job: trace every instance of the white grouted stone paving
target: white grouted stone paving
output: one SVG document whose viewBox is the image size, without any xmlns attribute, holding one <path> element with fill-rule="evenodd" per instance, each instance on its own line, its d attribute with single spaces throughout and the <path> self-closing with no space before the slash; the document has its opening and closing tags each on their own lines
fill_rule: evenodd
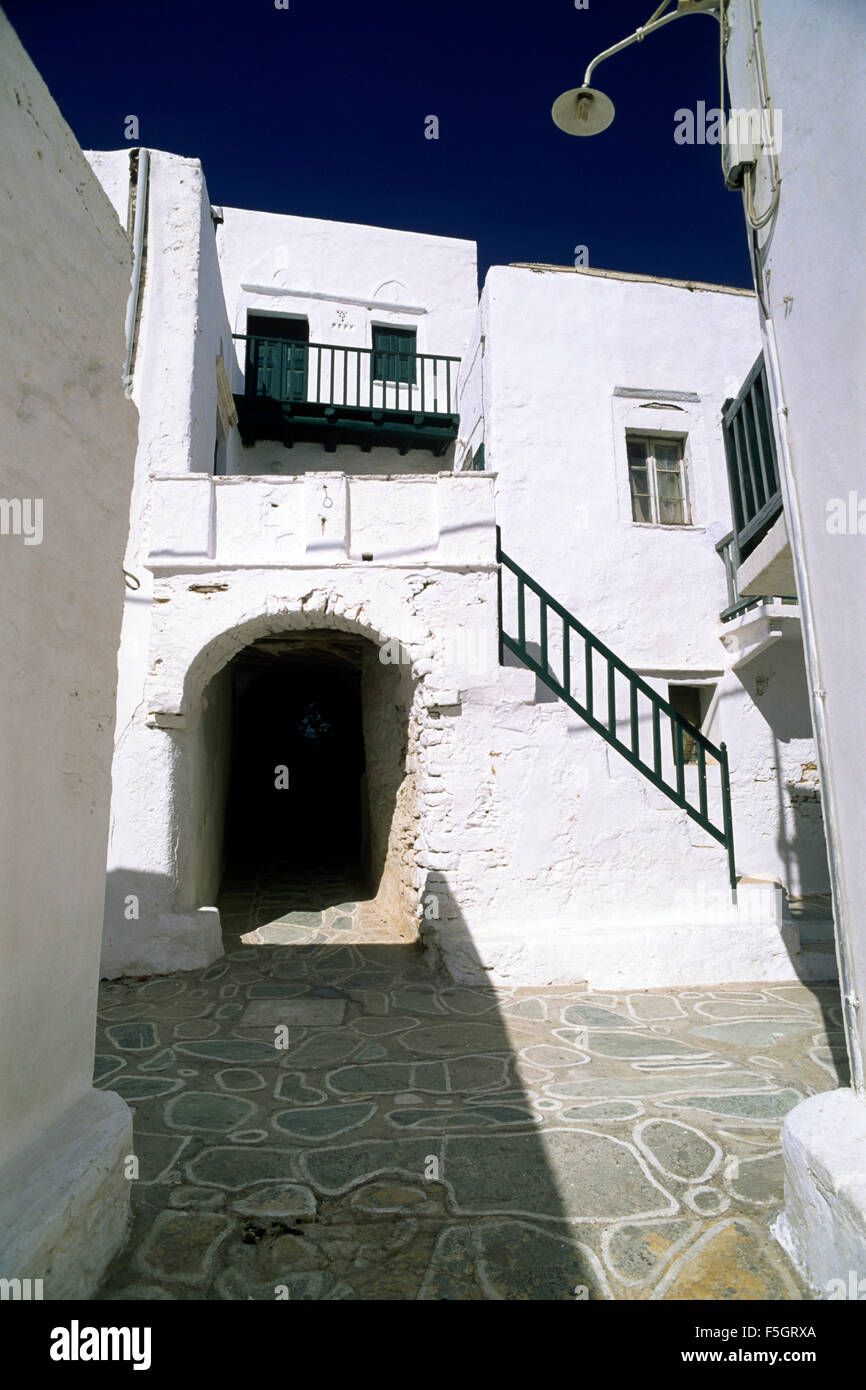
<svg viewBox="0 0 866 1390">
<path fill-rule="evenodd" d="M 95 1079 L 133 1106 L 140 1176 L 133 1186 L 134 1229 L 97 1297 L 120 1299 L 725 1299 L 810 1297 L 769 1232 L 783 1199 L 779 1136 L 783 1117 L 802 1097 L 836 1087 L 841 1058 L 837 993 L 830 987 L 787 984 L 599 995 L 581 986 L 525 989 L 468 988 L 432 973 L 418 947 L 387 927 L 355 902 L 336 900 L 316 912 L 283 911 L 286 883 L 223 899 L 228 955 L 205 971 L 102 986 Z"/>
</svg>

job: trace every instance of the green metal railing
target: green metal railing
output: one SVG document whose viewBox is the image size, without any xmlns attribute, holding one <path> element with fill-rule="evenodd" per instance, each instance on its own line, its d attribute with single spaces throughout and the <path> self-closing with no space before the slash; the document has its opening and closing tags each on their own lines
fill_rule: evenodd
<svg viewBox="0 0 866 1390">
<path fill-rule="evenodd" d="M 502 551 L 500 534 L 497 527 L 497 558 L 499 566 L 499 661 L 504 665 L 504 651 L 508 650 L 617 751 L 726 850 L 732 891 L 736 891 L 736 879 L 728 756 L 725 743 L 716 746 Z M 716 824 L 710 815 L 707 767 L 712 760 L 720 769 L 721 825 Z M 516 637 L 506 631 L 503 573 L 508 571 L 516 583 Z M 527 640 L 526 590 L 538 601 L 537 620 L 531 624 L 538 641 Z M 697 788 L 693 796 L 686 769 L 693 763 L 685 757 L 687 741 L 695 750 Z M 641 716 L 648 717 L 643 740 L 652 750 L 641 748 Z M 619 716 L 620 693 L 626 694 L 627 716 Z M 667 755 L 663 729 L 669 734 L 671 754 Z M 626 738 L 620 737 L 620 724 L 629 730 Z"/>
<path fill-rule="evenodd" d="M 746 557 L 766 534 L 783 509 L 768 383 L 762 352 L 754 364 L 736 398 L 725 402 L 722 408 L 722 424 L 737 552 L 741 560 Z"/>
<path fill-rule="evenodd" d="M 715 548 L 723 562 L 725 569 L 728 603 L 720 615 L 721 622 L 728 622 L 748 610 L 774 602 L 779 602 L 789 605 L 796 605 L 799 601 L 796 595 L 741 595 L 738 586 L 737 572 L 740 561 L 735 535 L 732 531 L 718 543 Z"/>
<path fill-rule="evenodd" d="M 456 415 L 456 381 L 460 358 L 420 353 L 388 354 L 373 349 L 303 342 L 236 333 L 232 337 L 246 344 L 245 375 L 245 396 L 289 403 L 305 402 L 328 407 L 390 412 L 408 412 L 421 415 Z"/>
</svg>

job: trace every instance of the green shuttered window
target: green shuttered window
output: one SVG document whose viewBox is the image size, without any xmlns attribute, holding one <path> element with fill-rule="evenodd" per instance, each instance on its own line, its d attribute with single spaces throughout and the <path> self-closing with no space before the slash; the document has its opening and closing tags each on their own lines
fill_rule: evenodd
<svg viewBox="0 0 866 1390">
<path fill-rule="evenodd" d="M 416 333 L 415 329 L 393 328 L 379 328 L 373 327 L 373 378 L 378 381 L 404 383 L 412 385 L 416 383 Z"/>
</svg>

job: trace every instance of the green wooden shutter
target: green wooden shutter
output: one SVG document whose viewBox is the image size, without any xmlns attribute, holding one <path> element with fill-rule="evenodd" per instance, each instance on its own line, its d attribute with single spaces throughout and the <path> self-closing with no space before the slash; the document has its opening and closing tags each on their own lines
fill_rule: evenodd
<svg viewBox="0 0 866 1390">
<path fill-rule="evenodd" d="M 256 395 L 278 400 L 283 398 L 285 367 L 285 346 L 282 342 L 260 341 L 256 344 L 257 374 Z"/>
<path fill-rule="evenodd" d="M 414 329 L 398 329 L 390 330 L 373 328 L 373 367 L 374 379 L 393 382 L 414 384 L 416 380 L 416 333 Z"/>
<path fill-rule="evenodd" d="M 286 371 L 287 377 L 285 399 L 289 401 L 302 401 L 307 399 L 307 375 L 308 353 L 307 345 L 299 343 L 286 343 Z"/>
</svg>

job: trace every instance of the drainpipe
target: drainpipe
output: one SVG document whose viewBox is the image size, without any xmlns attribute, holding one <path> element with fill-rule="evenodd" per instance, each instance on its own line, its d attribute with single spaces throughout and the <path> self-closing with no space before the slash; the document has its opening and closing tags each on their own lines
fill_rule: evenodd
<svg viewBox="0 0 866 1390">
<path fill-rule="evenodd" d="M 848 935 L 847 912 L 844 905 L 838 858 L 837 819 L 833 804 L 832 783 L 828 775 L 828 747 L 824 701 L 825 691 L 820 675 L 808 577 L 805 563 L 795 474 L 792 468 L 788 424 L 788 409 L 785 401 L 773 318 L 768 314 L 764 320 L 767 367 L 776 414 L 776 433 L 789 494 L 785 511 L 785 520 L 790 529 L 791 548 L 800 603 L 804 653 L 814 723 L 821 784 L 825 794 L 822 808 L 826 835 L 836 933 L 837 957 L 844 1023 L 850 1066 L 852 1090 L 860 1096 L 864 1095 L 863 1061 L 859 1041 L 857 1013 L 859 1002 L 855 992 Z M 763 282 L 763 274 L 759 264 L 754 269 Z"/>
<path fill-rule="evenodd" d="M 123 382 L 127 395 L 131 395 L 132 379 L 131 373 L 134 347 L 135 331 L 139 305 L 143 252 L 143 242 L 148 195 L 149 173 L 149 150 L 142 148 L 138 150 L 138 165 L 135 189 L 135 210 L 133 232 L 133 264 L 130 293 L 127 304 L 125 325 L 126 347 Z"/>
</svg>

